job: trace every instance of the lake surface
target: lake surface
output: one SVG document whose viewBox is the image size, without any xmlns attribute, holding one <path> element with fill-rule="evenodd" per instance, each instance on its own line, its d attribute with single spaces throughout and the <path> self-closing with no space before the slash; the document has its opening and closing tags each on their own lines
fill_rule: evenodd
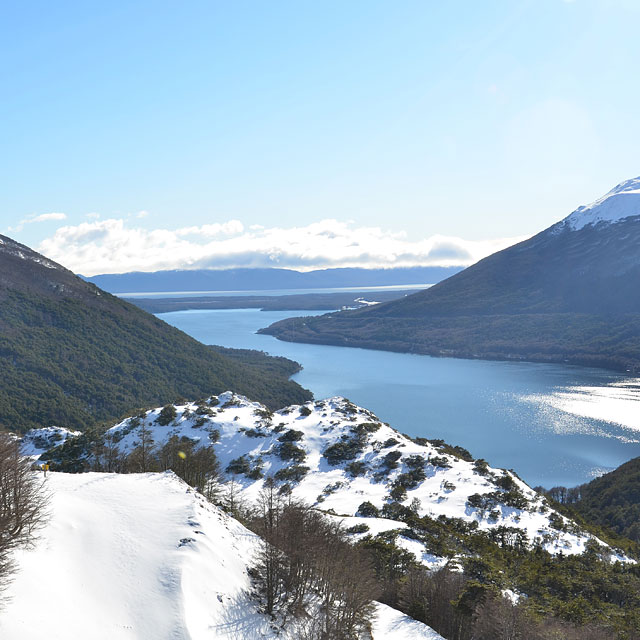
<svg viewBox="0 0 640 640">
<path fill-rule="evenodd" d="M 486 458 L 493 466 L 512 468 L 529 484 L 549 487 L 559 484 L 573 487 L 640 455 L 640 381 L 602 370 L 561 365 L 452 359 L 341 347 L 281 342 L 270 336 L 255 334 L 256 330 L 286 317 L 318 314 L 327 312 L 260 311 L 255 309 L 235 310 L 195 310 L 158 314 L 161 318 L 204 343 L 259 350 L 297 360 L 304 369 L 293 378 L 319 398 L 340 395 L 371 410 L 391 426 L 408 435 L 443 439 L 449 443 L 465 447 L 476 457 Z"/>
</svg>

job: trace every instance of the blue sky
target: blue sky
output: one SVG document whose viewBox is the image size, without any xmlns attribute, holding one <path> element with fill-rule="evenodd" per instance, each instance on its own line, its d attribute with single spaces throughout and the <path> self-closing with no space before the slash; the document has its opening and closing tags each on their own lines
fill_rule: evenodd
<svg viewBox="0 0 640 640">
<path fill-rule="evenodd" d="M 62 2 L 4 3 L 0 10 L 0 48 L 2 56 L 0 232 L 40 249 L 80 272 L 192 266 L 316 266 L 469 262 L 515 239 L 535 233 L 640 172 L 640 85 L 637 81 L 640 43 L 637 33 L 640 4 L 632 0 L 432 1 L 352 1 Z M 337 248 L 327 241 L 332 234 L 341 239 Z"/>
</svg>

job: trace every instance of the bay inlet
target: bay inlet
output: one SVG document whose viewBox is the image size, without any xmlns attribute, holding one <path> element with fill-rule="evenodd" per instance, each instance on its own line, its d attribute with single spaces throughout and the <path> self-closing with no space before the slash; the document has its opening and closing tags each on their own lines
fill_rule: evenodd
<svg viewBox="0 0 640 640">
<path fill-rule="evenodd" d="M 224 309 L 220 310 L 189 310 L 158 314 L 162 319 L 204 343 L 244 349 L 255 349 L 297 360 L 304 369 L 293 377 L 301 385 L 311 390 L 316 398 L 340 395 L 371 410 L 396 429 L 409 435 L 444 440 L 450 444 L 464 446 L 475 457 L 482 457 L 495 466 L 513 468 L 528 484 L 549 487 L 557 485 L 575 486 L 640 455 L 640 382 L 609 371 L 567 365 L 454 359 L 341 347 L 284 342 L 255 331 L 286 317 L 320 314 L 327 311 L 262 311 L 255 309 Z"/>
</svg>

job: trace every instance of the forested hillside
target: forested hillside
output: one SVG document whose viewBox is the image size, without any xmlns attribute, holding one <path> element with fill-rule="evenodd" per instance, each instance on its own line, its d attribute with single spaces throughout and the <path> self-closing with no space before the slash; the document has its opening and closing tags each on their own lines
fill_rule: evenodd
<svg viewBox="0 0 640 640">
<path fill-rule="evenodd" d="M 640 458 L 634 458 L 609 473 L 577 487 L 554 487 L 547 493 L 560 504 L 568 506 L 587 520 L 609 528 L 628 538 L 640 542 Z"/>
<path fill-rule="evenodd" d="M 153 316 L 85 282 L 69 271 L 8 238 L 0 237 L 0 428 L 18 431 L 55 424 L 75 428 L 84 428 L 99 421 L 116 418 L 137 408 L 171 402 L 180 397 L 199 397 L 233 388 L 258 398 L 272 408 L 309 399 L 312 395 L 272 367 L 269 375 L 264 375 L 266 358 L 248 365 L 220 354 Z"/>
</svg>

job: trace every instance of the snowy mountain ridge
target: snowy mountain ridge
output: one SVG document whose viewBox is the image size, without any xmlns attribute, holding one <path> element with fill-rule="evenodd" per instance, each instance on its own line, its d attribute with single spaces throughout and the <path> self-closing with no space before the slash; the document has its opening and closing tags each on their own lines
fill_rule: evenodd
<svg viewBox="0 0 640 640">
<path fill-rule="evenodd" d="M 5 236 L 0 236 L 0 252 L 16 257 L 22 260 L 29 261 L 39 264 L 49 269 L 63 270 L 65 268 L 37 253 L 28 247 Z"/>
<path fill-rule="evenodd" d="M 588 225 L 595 225 L 601 223 L 615 223 L 627 218 L 640 215 L 640 176 L 622 182 L 591 204 L 580 206 L 559 224 L 574 231 L 580 230 Z"/>
<path fill-rule="evenodd" d="M 442 566 L 451 560 L 414 536 L 402 534 L 407 525 L 398 521 L 400 512 L 411 508 L 419 517 L 457 519 L 478 532 L 505 529 L 520 532 L 524 545 L 539 546 L 552 554 L 580 554 L 592 540 L 605 549 L 609 547 L 552 509 L 544 498 L 511 472 L 490 468 L 484 460 L 474 460 L 466 450 L 423 439 L 413 440 L 380 421 L 374 414 L 339 397 L 293 406 L 271 413 L 262 405 L 230 392 L 206 400 L 151 410 L 117 424 L 105 433 L 105 447 L 98 453 L 84 452 L 86 464 L 108 470 L 109 458 L 131 454 L 145 437 L 148 446 L 163 447 L 169 440 L 196 448 L 213 445 L 228 480 L 233 479 L 239 493 L 248 503 L 256 500 L 268 476 L 291 492 L 294 497 L 344 520 L 345 526 L 358 526 L 373 535 L 389 530 L 397 531 L 397 544 L 414 554 L 418 561 L 428 566 Z M 627 560 L 623 555 L 609 550 L 612 560 Z M 56 459 L 58 449 L 44 457 Z"/>
</svg>

